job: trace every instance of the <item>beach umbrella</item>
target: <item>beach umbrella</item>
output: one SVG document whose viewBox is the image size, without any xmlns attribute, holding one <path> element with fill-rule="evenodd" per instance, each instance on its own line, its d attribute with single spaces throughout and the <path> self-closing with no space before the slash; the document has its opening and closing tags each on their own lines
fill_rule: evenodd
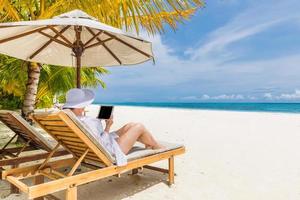
<svg viewBox="0 0 300 200">
<path fill-rule="evenodd" d="M 141 38 L 125 32 L 121 30 L 102 23 L 80 10 L 76 10 L 57 16 L 51 19 L 5 23 L 0 23 L 0 53 L 24 60 L 46 64 L 75 67 L 77 68 L 77 87 L 80 88 L 80 67 L 111 66 L 129 65 L 138 64 L 153 59 L 152 47 L 151 43 Z"/>
</svg>

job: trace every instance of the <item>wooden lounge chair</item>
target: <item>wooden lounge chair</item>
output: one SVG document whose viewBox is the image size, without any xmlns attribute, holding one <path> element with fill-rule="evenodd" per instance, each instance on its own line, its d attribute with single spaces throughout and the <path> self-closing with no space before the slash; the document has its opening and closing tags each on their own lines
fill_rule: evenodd
<svg viewBox="0 0 300 200">
<path fill-rule="evenodd" d="M 53 138 L 46 138 L 26 121 L 16 112 L 10 111 L 0 110 L 0 121 L 13 131 L 15 133 L 5 145 L 1 148 L 0 153 L 0 172 L 4 166 L 17 166 L 22 163 L 30 161 L 39 160 L 46 158 L 57 143 Z M 21 147 L 8 148 L 12 142 L 17 136 L 21 137 L 25 142 Z M 52 156 L 62 156 L 70 153 L 66 151 L 61 148 Z M 41 152 L 30 155 L 23 156 L 22 153 L 26 151 L 33 151 L 36 150 L 43 150 L 46 152 Z"/>
<path fill-rule="evenodd" d="M 28 195 L 29 199 L 42 197 L 49 194 L 66 189 L 66 200 L 77 200 L 77 186 L 110 176 L 117 175 L 131 170 L 135 171 L 142 167 L 162 172 L 167 173 L 169 177 L 168 181 L 170 185 L 174 183 L 174 156 L 185 153 L 185 147 L 178 145 L 168 145 L 166 150 L 149 150 L 138 148 L 134 148 L 132 153 L 128 154 L 128 163 L 124 166 L 117 166 L 115 163 L 115 158 L 111 156 L 109 152 L 98 142 L 94 138 L 89 132 L 88 128 L 81 123 L 71 111 L 66 110 L 55 113 L 39 114 L 33 114 L 33 119 L 51 135 L 58 141 L 58 145 L 51 152 L 49 157 L 41 164 L 32 166 L 7 170 L 2 173 L 2 178 L 13 184 Z M 73 158 L 50 162 L 51 155 L 56 151 L 59 144 L 73 154 Z M 169 169 L 164 169 L 148 165 L 165 159 L 168 159 L 169 165 Z M 90 171 L 74 175 L 74 173 L 80 164 L 84 164 L 91 167 Z M 30 177 L 34 177 L 34 186 L 27 186 L 22 180 Z M 60 167 L 71 166 L 70 171 L 65 174 L 58 170 Z M 43 177 L 47 177 L 52 180 L 45 183 Z"/>
</svg>

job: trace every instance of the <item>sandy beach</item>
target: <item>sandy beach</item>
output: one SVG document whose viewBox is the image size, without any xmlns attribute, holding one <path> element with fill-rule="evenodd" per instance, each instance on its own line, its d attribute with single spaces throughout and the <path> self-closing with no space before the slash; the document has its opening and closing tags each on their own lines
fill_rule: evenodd
<svg viewBox="0 0 300 200">
<path fill-rule="evenodd" d="M 175 143 L 180 143 L 185 145 L 187 153 L 177 157 L 175 161 L 175 170 L 177 174 L 175 178 L 175 184 L 171 188 L 166 185 L 167 176 L 157 172 L 153 172 L 146 169 L 138 175 L 133 176 L 124 174 L 120 178 L 112 177 L 84 185 L 79 187 L 78 198 L 88 200 L 119 200 L 123 199 L 144 200 L 156 199 L 179 200 L 183 199 L 224 200 L 252 200 L 256 199 L 293 200 L 300 198 L 300 145 L 300 114 L 242 112 L 177 109 L 116 106 L 114 113 L 114 121 L 113 130 L 118 128 L 130 121 L 141 122 L 150 130 L 157 139 Z M 7 196 L 10 186 L 1 180 L 0 189 L 2 198 Z M 93 106 L 89 108 L 88 115 L 96 116 L 97 108 Z M 26 199 L 25 195 L 18 196 L 10 195 L 7 199 Z M 167 167 L 167 162 L 160 162 L 158 166 Z M 65 192 L 58 192 L 56 197 L 63 197 Z"/>
</svg>

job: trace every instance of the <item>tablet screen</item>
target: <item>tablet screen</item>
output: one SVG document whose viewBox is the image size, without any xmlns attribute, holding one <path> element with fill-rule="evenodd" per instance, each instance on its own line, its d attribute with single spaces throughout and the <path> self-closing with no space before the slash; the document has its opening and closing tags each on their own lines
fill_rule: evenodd
<svg viewBox="0 0 300 200">
<path fill-rule="evenodd" d="M 113 110 L 113 106 L 101 106 L 98 116 L 99 119 L 109 119 L 111 116 Z"/>
</svg>

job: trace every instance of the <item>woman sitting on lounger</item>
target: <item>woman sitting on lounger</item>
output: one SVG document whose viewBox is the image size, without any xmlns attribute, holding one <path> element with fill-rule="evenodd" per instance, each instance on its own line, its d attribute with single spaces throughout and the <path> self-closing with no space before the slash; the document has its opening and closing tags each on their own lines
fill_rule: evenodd
<svg viewBox="0 0 300 200">
<path fill-rule="evenodd" d="M 72 89 L 67 92 L 66 98 L 66 102 L 63 107 L 65 109 L 71 109 L 76 116 L 88 127 L 93 135 L 109 152 L 115 156 L 118 165 L 123 165 L 127 163 L 126 155 L 132 148 L 136 141 L 138 141 L 144 144 L 146 148 L 157 149 L 165 148 L 157 142 L 150 133 L 142 124 L 138 123 L 128 123 L 118 130 L 110 132 L 110 129 L 113 123 L 113 117 L 105 121 L 106 125 L 104 130 L 100 119 L 87 116 L 83 115 L 85 107 L 91 104 L 94 100 L 95 95 L 91 90 L 85 89 Z"/>
</svg>

